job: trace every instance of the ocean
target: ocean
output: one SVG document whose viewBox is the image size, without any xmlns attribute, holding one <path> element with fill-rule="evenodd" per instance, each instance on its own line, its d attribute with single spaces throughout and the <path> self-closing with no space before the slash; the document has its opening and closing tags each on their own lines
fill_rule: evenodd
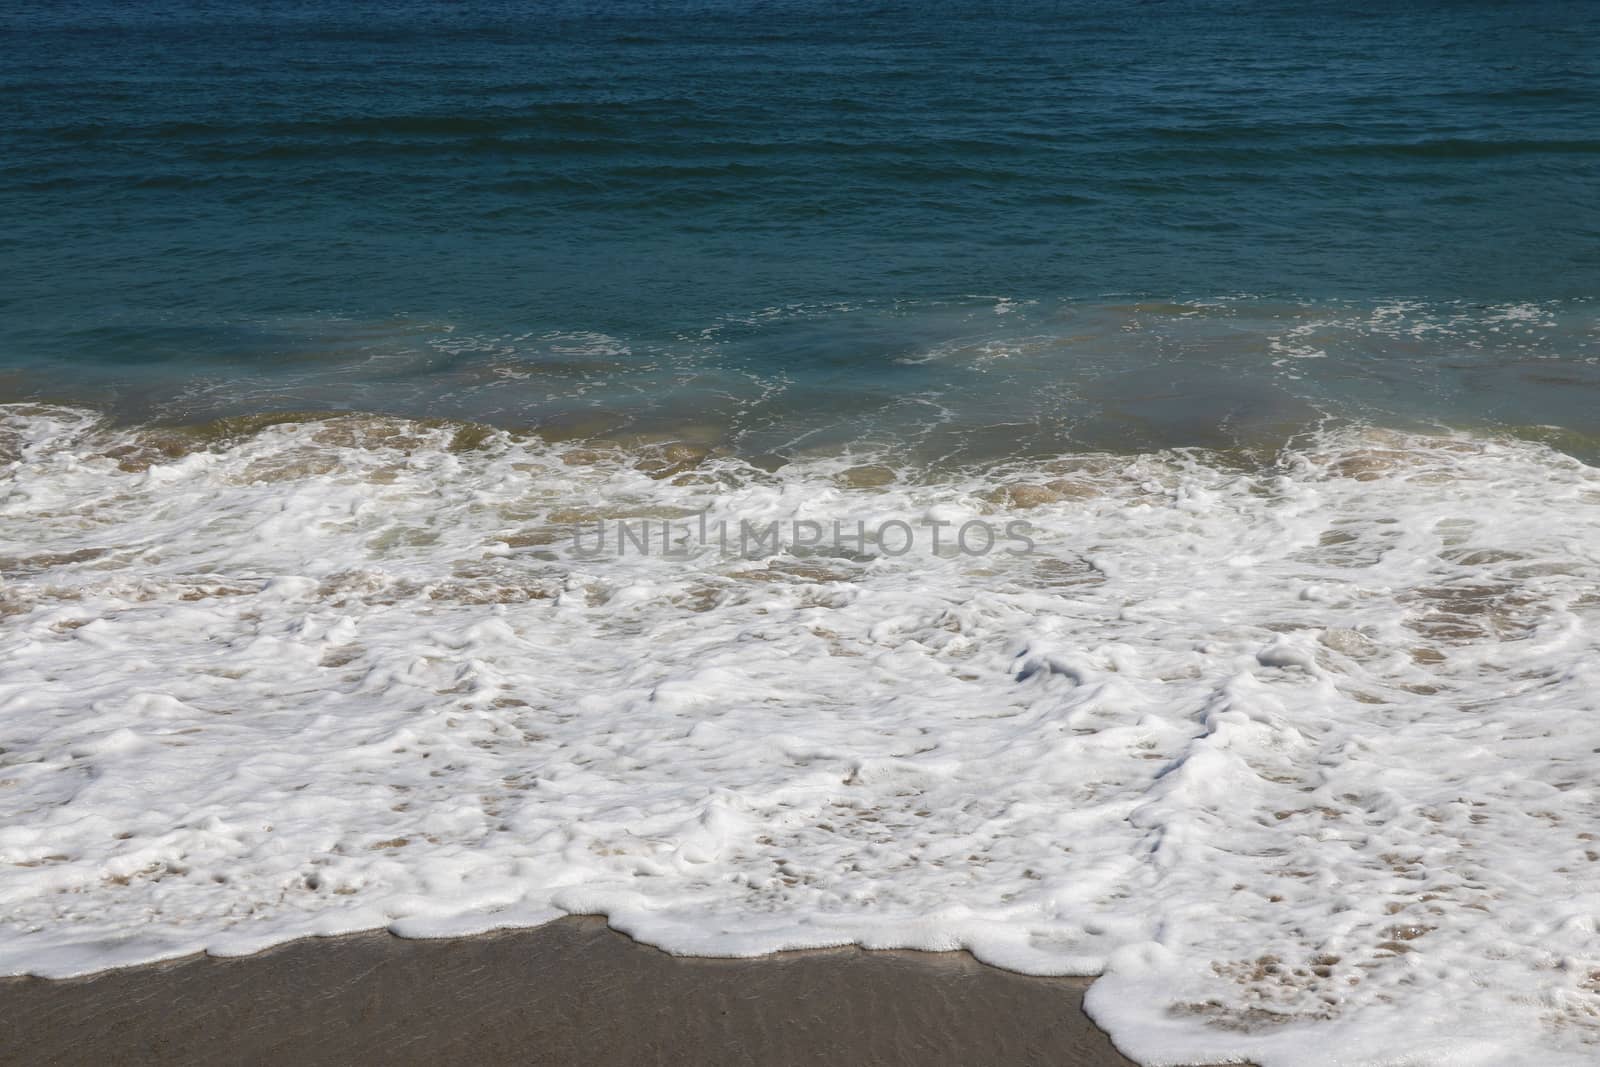
<svg viewBox="0 0 1600 1067">
<path fill-rule="evenodd" d="M 0 973 L 77 974 L 202 950 L 239 954 L 300 936 L 371 928 L 438 937 L 591 912 L 669 952 L 741 956 L 816 945 L 955 949 L 1028 974 L 1100 974 L 1087 1007 L 1126 1053 L 1147 1064 L 1241 1057 L 1263 1064 L 1589 1063 L 1600 1053 L 1600 756 L 1600 25 L 1589 3 L 870 2 L 205 3 L 77 3 L 0 10 L 0 942 Z"/>
</svg>

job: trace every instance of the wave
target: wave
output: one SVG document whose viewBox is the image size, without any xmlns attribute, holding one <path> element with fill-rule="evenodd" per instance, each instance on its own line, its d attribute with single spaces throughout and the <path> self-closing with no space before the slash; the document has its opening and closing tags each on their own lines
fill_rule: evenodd
<svg viewBox="0 0 1600 1067">
<path fill-rule="evenodd" d="M 62 976 L 194 952 L 242 953 L 298 936 L 372 928 L 433 937 L 597 912 L 634 937 L 677 953 L 742 956 L 816 945 L 958 949 L 1025 973 L 1103 974 L 1087 1005 L 1125 1051 L 1151 1062 L 1241 1056 L 1260 1063 L 1585 1062 L 1600 1037 L 1592 880 L 1600 564 L 1600 469 L 1525 440 L 1351 427 L 1309 435 L 1265 460 L 1194 450 L 1056 455 L 929 475 L 848 450 L 768 469 L 684 440 L 619 448 L 457 424 L 364 416 L 263 417 L 192 428 L 118 428 L 76 408 L 0 407 L 0 793 L 8 813 L 0 832 L 0 972 Z M 732 553 L 696 531 L 717 524 L 865 529 L 849 543 L 788 537 Z M 958 545 L 956 530 L 1021 522 L 1031 547 Z M 683 555 L 587 540 L 607 525 L 669 536 Z M 898 521 L 919 538 L 903 552 L 885 533 Z"/>
</svg>

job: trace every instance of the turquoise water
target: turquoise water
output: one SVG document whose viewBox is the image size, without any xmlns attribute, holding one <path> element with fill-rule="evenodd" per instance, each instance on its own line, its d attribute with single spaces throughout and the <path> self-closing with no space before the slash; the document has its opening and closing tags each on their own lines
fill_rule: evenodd
<svg viewBox="0 0 1600 1067">
<path fill-rule="evenodd" d="M 937 453 L 1227 443 L 1334 416 L 1423 425 L 1595 428 L 1597 297 L 1600 288 L 1600 30 L 1585 3 L 1274 6 L 1215 2 L 919 4 L 739 3 L 347 4 L 158 3 L 131 8 L 93 1 L 0 13 L 0 272 L 0 397 L 87 403 L 132 418 L 194 419 L 276 409 L 363 409 L 592 433 L 643 432 L 706 437 L 752 453 L 778 454 L 883 436 Z"/>
</svg>

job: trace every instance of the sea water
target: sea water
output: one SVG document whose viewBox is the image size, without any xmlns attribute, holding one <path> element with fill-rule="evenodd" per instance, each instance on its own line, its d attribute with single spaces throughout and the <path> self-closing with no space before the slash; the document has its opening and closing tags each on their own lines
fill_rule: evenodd
<svg viewBox="0 0 1600 1067">
<path fill-rule="evenodd" d="M 1600 1052 L 1600 423 L 1600 42 L 1585 5 L 836 4 L 786 3 L 365 5 L 81 4 L 0 15 L 0 782 L 0 972 L 64 976 L 195 952 L 244 953 L 294 937 L 375 928 L 435 937 L 597 912 L 639 939 L 678 953 L 743 956 L 816 945 L 957 949 L 1026 973 L 1100 974 L 1088 1010 L 1141 1063 L 1590 1063 Z"/>
</svg>

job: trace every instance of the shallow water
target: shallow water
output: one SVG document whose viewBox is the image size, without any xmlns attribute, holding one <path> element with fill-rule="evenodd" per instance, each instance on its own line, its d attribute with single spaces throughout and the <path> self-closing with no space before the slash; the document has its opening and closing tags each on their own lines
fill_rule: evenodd
<svg viewBox="0 0 1600 1067">
<path fill-rule="evenodd" d="M 1136 452 L 1177 446 L 1274 451 L 1299 434 L 1332 424 L 1502 432 L 1548 442 L 1593 459 L 1600 406 L 1600 306 L 1586 300 L 1477 304 L 1460 301 L 1271 301 L 1248 297 L 1172 302 L 1073 302 L 967 297 L 919 305 L 769 308 L 753 316 L 724 317 L 695 332 L 652 343 L 585 330 L 474 337 L 448 322 L 301 322 L 294 329 L 238 331 L 228 339 L 187 338 L 204 359 L 130 363 L 69 377 L 59 368 L 22 367 L 0 385 L 0 397 L 89 403 L 125 422 L 182 426 L 271 412 L 378 412 L 457 420 L 616 444 L 684 440 L 768 464 L 849 450 L 886 451 L 911 468 L 981 465 L 1080 451 Z"/>
<path fill-rule="evenodd" d="M 687 446 L 634 452 L 370 417 L 298 420 L 200 437 L 115 428 L 83 411 L 14 407 L 5 411 L 3 721 L 5 970 L 62 975 L 191 951 L 244 952 L 298 935 L 385 925 L 405 934 L 442 935 L 587 912 L 673 952 L 738 955 L 840 943 L 952 949 L 1028 973 L 1105 973 L 1088 1006 L 1128 1052 L 1156 1063 L 1207 1054 L 1307 1064 L 1307 1041 L 1371 1063 L 1398 1051 L 1436 1062 L 1587 1061 L 1594 1041 L 1593 784 L 1600 471 L 1540 444 L 1503 438 L 1331 429 L 1263 462 L 1200 451 L 1072 454 L 972 472 L 910 477 L 858 455 L 807 459 L 771 471 Z M 698 523 L 779 523 L 778 543 L 725 551 Z M 791 523 L 844 528 L 846 540 L 796 546 Z M 987 548 L 970 524 L 1011 532 L 1024 535 Z"/>
</svg>

